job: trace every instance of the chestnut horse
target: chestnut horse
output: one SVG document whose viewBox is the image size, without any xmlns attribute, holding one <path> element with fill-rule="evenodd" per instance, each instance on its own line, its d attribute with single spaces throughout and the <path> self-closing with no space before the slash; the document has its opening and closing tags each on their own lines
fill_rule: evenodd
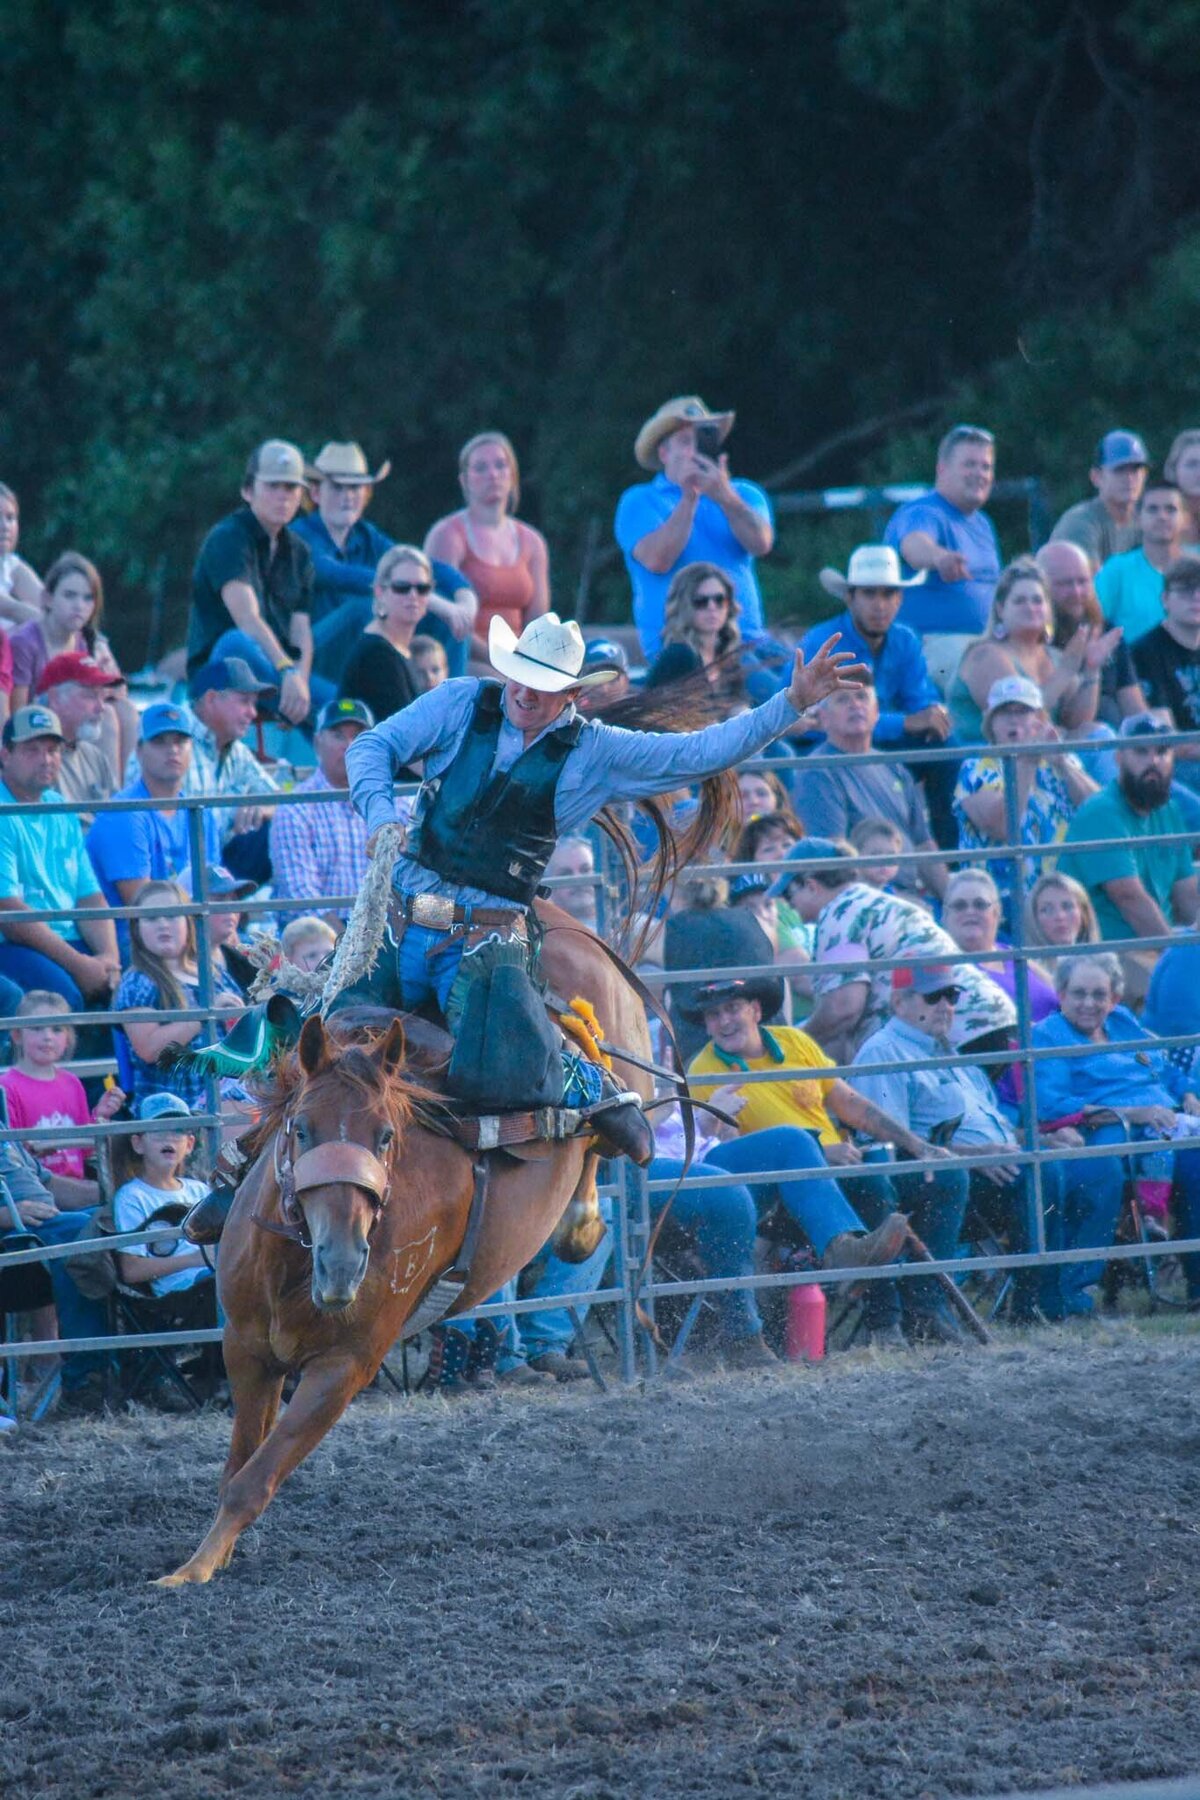
<svg viewBox="0 0 1200 1800">
<path fill-rule="evenodd" d="M 432 1279 L 450 1266 L 464 1239 L 475 1186 L 473 1155 L 421 1123 L 422 1085 L 406 1064 L 404 1027 L 398 1019 L 365 1043 L 347 1043 L 314 1014 L 304 1023 L 297 1049 L 283 1065 L 265 1122 L 262 1150 L 240 1187 L 221 1239 L 216 1278 L 226 1322 L 223 1351 L 236 1411 L 214 1524 L 192 1557 L 158 1585 L 204 1583 L 228 1563 L 239 1534 L 263 1512 L 282 1481 L 307 1456 L 378 1369 Z M 588 1138 L 542 1145 L 530 1161 L 495 1156 L 471 1271 L 453 1312 L 482 1303 L 536 1254 L 577 1192 L 589 1190 L 596 1156 Z M 566 999 L 582 994 L 595 1006 L 608 1040 L 645 1059 L 651 1050 L 642 1003 L 590 937 L 556 908 L 538 907 L 548 931 L 541 966 L 552 988 Z M 287 1233 L 288 1209 L 280 1189 L 291 1178 L 307 1245 Z M 650 1084 L 644 1072 L 616 1058 L 617 1077 L 648 1098 Z M 298 1368 L 301 1377 L 286 1410 L 279 1412 L 284 1378 Z"/>
</svg>

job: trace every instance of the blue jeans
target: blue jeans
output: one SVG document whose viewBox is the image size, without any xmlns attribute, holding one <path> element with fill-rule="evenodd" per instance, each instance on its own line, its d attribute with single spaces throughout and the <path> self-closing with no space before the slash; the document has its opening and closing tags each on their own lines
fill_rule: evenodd
<svg viewBox="0 0 1200 1800">
<path fill-rule="evenodd" d="M 62 997 L 73 1011 L 85 1011 L 89 1005 L 74 979 L 56 962 L 36 950 L 0 939 L 0 977 L 5 979 L 6 987 L 15 986 L 21 994 L 38 989 L 46 989 Z M 88 946 L 78 939 L 66 939 L 72 948 L 83 954 L 89 954 Z M 10 1009 L 8 1002 L 12 996 L 6 994 L 6 1014 Z"/>
<path fill-rule="evenodd" d="M 67 1272 L 64 1260 L 60 1259 L 45 1264 L 50 1275 L 61 1338 L 107 1337 L 111 1331 L 105 1302 L 85 1298 Z M 63 1212 L 48 1220 L 28 1228 L 47 1246 L 64 1244 L 94 1235 L 95 1208 Z M 62 1375 L 63 1384 L 68 1390 L 79 1386 L 90 1373 L 106 1371 L 112 1359 L 105 1352 L 89 1352 L 64 1356 Z"/>
<path fill-rule="evenodd" d="M 1120 1211 L 1127 1171 L 1121 1155 L 1115 1155 L 1043 1164 L 1042 1175 L 1047 1250 L 1105 1248 L 1112 1243 Z M 1085 1290 L 1100 1279 L 1105 1265 L 1099 1260 L 1060 1265 L 1045 1270 L 1040 1286 L 1040 1305 L 1046 1317 L 1053 1320 L 1092 1312 L 1093 1299 Z M 1124 1129 L 1113 1123 L 1083 1133 L 1089 1144 L 1127 1146 Z"/>
<path fill-rule="evenodd" d="M 246 633 L 235 629 L 230 629 L 223 633 L 212 648 L 209 661 L 238 656 L 246 661 L 258 680 L 278 686 L 280 678 L 260 645 Z M 325 704 L 336 696 L 336 684 L 314 671 L 309 680 L 312 716 Z"/>
<path fill-rule="evenodd" d="M 575 1333 L 568 1310 L 563 1307 L 495 1317 L 489 1322 L 502 1333 L 496 1368 L 503 1373 L 534 1356 L 569 1349 Z M 534 1279 L 524 1296 L 563 1299 L 598 1288 L 612 1250 L 612 1230 L 606 1230 L 595 1251 L 581 1263 L 569 1263 L 556 1256 L 549 1238 L 528 1267 L 534 1270 Z M 503 1304 L 517 1299 L 519 1277 L 514 1277 L 488 1298 L 486 1304 Z M 476 1322 L 451 1319 L 450 1326 L 473 1339 L 476 1334 Z M 611 1205 L 607 1198 L 599 1202 L 606 1221 L 611 1219 Z M 588 1307 L 578 1308 L 581 1319 L 586 1318 Z"/>
<path fill-rule="evenodd" d="M 909 1218 L 914 1231 L 935 1259 L 949 1261 L 956 1255 L 968 1199 L 968 1175 L 966 1169 L 948 1169 L 937 1172 L 931 1182 L 921 1173 L 904 1175 L 901 1161 L 890 1181 L 861 1179 L 854 1184 L 856 1203 L 868 1222 L 876 1226 L 896 1204 Z M 865 1319 L 873 1329 L 896 1323 L 901 1316 L 910 1325 L 932 1315 L 944 1319 L 951 1314 L 949 1304 L 935 1277 L 914 1277 L 897 1284 L 873 1282 L 868 1285 Z"/>
<path fill-rule="evenodd" d="M 411 1011 L 428 999 L 435 999 L 444 1015 L 465 947 L 465 937 L 411 924 L 404 930 L 398 958 L 398 973 L 401 1005 Z"/>
<path fill-rule="evenodd" d="M 754 1268 L 753 1252 L 759 1216 L 778 1198 L 806 1236 L 818 1258 L 823 1255 L 832 1239 L 843 1233 L 863 1231 L 862 1220 L 831 1178 L 756 1184 L 734 1182 L 714 1188 L 681 1189 L 672 1205 L 671 1218 L 693 1234 L 707 1274 L 714 1278 L 751 1274 Z M 746 1176 L 774 1170 L 825 1167 L 824 1155 L 808 1132 L 797 1127 L 781 1126 L 746 1134 L 717 1145 L 692 1166 L 692 1173 L 705 1176 L 722 1172 Z M 733 1291 L 720 1297 L 723 1328 L 728 1338 L 746 1337 L 761 1332 L 762 1322 L 753 1291 Z M 657 1157 L 649 1170 L 651 1178 L 676 1178 L 682 1171 L 682 1163 Z"/>
</svg>

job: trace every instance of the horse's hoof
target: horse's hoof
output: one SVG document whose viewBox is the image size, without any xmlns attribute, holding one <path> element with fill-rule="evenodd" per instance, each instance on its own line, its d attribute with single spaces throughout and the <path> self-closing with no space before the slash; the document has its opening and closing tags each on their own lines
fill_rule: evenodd
<svg viewBox="0 0 1200 1800">
<path fill-rule="evenodd" d="M 150 1584 L 167 1589 L 173 1589 L 186 1585 L 207 1583 L 211 1578 L 212 1571 L 205 1572 L 199 1569 L 194 1569 L 190 1563 L 184 1565 L 172 1573 L 156 1579 Z"/>
</svg>

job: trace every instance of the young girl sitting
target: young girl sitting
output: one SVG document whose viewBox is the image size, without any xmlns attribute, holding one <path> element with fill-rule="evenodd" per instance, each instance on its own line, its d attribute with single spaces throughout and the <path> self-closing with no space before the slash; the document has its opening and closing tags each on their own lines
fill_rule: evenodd
<svg viewBox="0 0 1200 1800">
<path fill-rule="evenodd" d="M 197 1140 L 188 1128 L 190 1113 L 186 1103 L 170 1092 L 155 1091 L 145 1094 L 136 1110 L 136 1116 L 154 1128 L 114 1140 L 114 1178 L 120 1183 L 113 1199 L 113 1219 L 117 1232 L 137 1232 L 172 1202 L 188 1208 L 204 1197 L 207 1184 L 182 1174 Z M 164 1241 L 131 1246 L 116 1252 L 121 1279 L 129 1286 L 147 1286 L 155 1298 L 205 1286 L 197 1296 L 197 1315 L 210 1311 L 215 1322 L 215 1282 L 202 1252 L 181 1240 L 178 1249 L 173 1245 L 171 1226 L 164 1225 Z"/>
<path fill-rule="evenodd" d="M 113 1003 L 116 1012 L 194 1008 L 201 1004 L 195 921 L 189 916 L 161 914 L 157 917 L 134 917 L 130 922 L 130 965 L 122 979 Z M 209 1028 L 201 1021 L 159 1023 L 130 1020 L 119 1033 L 128 1049 L 128 1082 L 134 1113 L 145 1096 L 166 1089 L 183 1100 L 191 1111 L 205 1111 L 205 1078 L 200 1072 L 181 1067 L 163 1072 L 155 1064 L 167 1047 L 185 1045 L 202 1036 L 208 1042 Z M 174 881 L 149 881 L 137 896 L 139 908 L 188 903 L 184 892 Z M 228 972 L 213 960 L 210 953 L 213 997 L 219 1002 L 232 1001 L 235 1012 L 241 1009 L 241 995 Z M 232 1019 L 218 1020 L 218 1031 L 228 1027 Z"/>
<path fill-rule="evenodd" d="M 118 1086 L 106 1090 L 91 1109 L 77 1075 L 59 1065 L 74 1053 L 75 1031 L 70 1025 L 13 1026 L 11 1032 L 14 1060 L 12 1066 L 0 1072 L 0 1082 L 7 1094 L 9 1124 L 13 1129 L 80 1126 L 113 1119 L 126 1098 Z M 85 1176 L 86 1141 L 67 1137 L 32 1140 L 29 1148 L 47 1173 L 48 1186 L 61 1210 L 96 1206 L 100 1197 L 96 1181 Z M 65 998 L 48 990 L 32 990 L 23 996 L 17 1008 L 17 1018 L 70 1012 Z"/>
</svg>

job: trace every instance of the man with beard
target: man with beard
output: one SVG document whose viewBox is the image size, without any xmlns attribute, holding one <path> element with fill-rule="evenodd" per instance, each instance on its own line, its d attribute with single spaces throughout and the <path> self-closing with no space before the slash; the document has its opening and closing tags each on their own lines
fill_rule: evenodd
<svg viewBox="0 0 1200 1800">
<path fill-rule="evenodd" d="M 1200 902 L 1191 857 L 1185 844 L 1147 841 L 1162 835 L 1187 831 L 1184 815 L 1170 793 L 1175 761 L 1173 749 L 1159 740 L 1173 728 L 1163 715 L 1148 712 L 1127 718 L 1122 723 L 1117 754 L 1118 778 L 1081 806 L 1068 827 L 1067 843 L 1083 845 L 1122 839 L 1126 844 L 1112 848 L 1083 849 L 1062 858 L 1061 867 L 1087 887 L 1104 940 L 1168 935 L 1174 925 L 1194 923 Z"/>
<path fill-rule="evenodd" d="M 38 698 L 57 715 L 64 739 L 60 774 L 56 786 L 64 798 L 87 803 L 112 797 L 120 782 L 105 747 L 100 723 L 109 691 L 121 681 L 120 674 L 104 667 L 88 654 L 71 652 L 52 657 L 43 670 L 37 685 Z M 81 815 L 84 829 L 91 823 L 89 815 Z"/>
</svg>

